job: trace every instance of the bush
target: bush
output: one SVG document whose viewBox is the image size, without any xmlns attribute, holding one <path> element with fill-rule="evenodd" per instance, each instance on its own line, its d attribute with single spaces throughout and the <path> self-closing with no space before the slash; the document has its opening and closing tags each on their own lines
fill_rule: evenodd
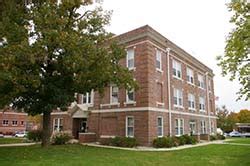
<svg viewBox="0 0 250 166">
<path fill-rule="evenodd" d="M 216 135 L 210 135 L 210 141 L 213 141 L 218 139 Z"/>
<path fill-rule="evenodd" d="M 128 147 L 133 148 L 131 147 L 136 147 L 138 144 L 137 140 L 135 138 L 125 137 L 114 137 L 116 138 L 111 138 L 110 141 L 110 145 L 114 146 L 123 147 Z"/>
<path fill-rule="evenodd" d="M 175 146 L 174 143 L 174 141 L 172 137 L 160 137 L 162 138 L 157 138 L 153 140 L 153 146 L 156 148 L 169 148 Z"/>
<path fill-rule="evenodd" d="M 174 136 L 173 138 L 172 136 L 173 146 L 175 146 L 176 147 L 180 145 L 180 141 L 178 137 Z"/>
<path fill-rule="evenodd" d="M 179 140 L 179 145 L 185 145 L 186 144 L 186 140 L 184 136 L 177 137 Z"/>
<path fill-rule="evenodd" d="M 225 140 L 225 136 L 223 135 L 217 134 L 217 139 L 220 140 Z"/>
<path fill-rule="evenodd" d="M 57 132 L 53 133 L 53 134 L 51 138 L 51 141 L 53 145 L 62 145 L 67 143 L 72 137 L 70 133 L 66 132 Z"/>
<path fill-rule="evenodd" d="M 27 134 L 27 139 L 32 141 L 37 142 L 41 141 L 42 137 L 42 131 L 40 130 L 31 130 L 33 131 L 29 131 Z"/>
<path fill-rule="evenodd" d="M 185 140 L 185 144 L 196 144 L 198 141 L 194 138 L 196 137 L 190 136 L 186 134 L 187 135 L 183 135 L 183 137 Z"/>
</svg>

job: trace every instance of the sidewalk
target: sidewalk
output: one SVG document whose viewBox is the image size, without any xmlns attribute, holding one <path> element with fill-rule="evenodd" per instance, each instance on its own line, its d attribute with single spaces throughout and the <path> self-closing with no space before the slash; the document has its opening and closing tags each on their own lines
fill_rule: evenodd
<svg viewBox="0 0 250 166">
<path fill-rule="evenodd" d="M 39 143 L 16 143 L 14 144 L 0 144 L 0 147 L 10 147 L 23 146 L 29 146 L 34 145 Z"/>
<path fill-rule="evenodd" d="M 223 140 L 219 140 L 217 141 L 205 142 L 196 144 L 194 145 L 185 145 L 176 147 L 168 148 L 161 148 L 145 147 L 139 147 L 141 146 L 134 148 L 129 148 L 119 147 L 111 146 L 101 145 L 94 143 L 84 143 L 81 145 L 84 145 L 94 147 L 106 148 L 113 149 L 125 150 L 134 151 L 146 151 L 144 152 L 149 151 L 173 151 L 178 150 L 191 148 L 196 147 L 205 146 L 211 144 L 222 144 L 224 143 Z"/>
</svg>

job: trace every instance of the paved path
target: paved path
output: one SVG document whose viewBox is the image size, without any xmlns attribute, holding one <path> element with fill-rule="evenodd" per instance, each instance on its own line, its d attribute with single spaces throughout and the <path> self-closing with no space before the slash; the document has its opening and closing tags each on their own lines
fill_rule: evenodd
<svg viewBox="0 0 250 166">
<path fill-rule="evenodd" d="M 226 142 L 227 141 L 223 142 L 223 144 L 236 145 L 246 146 L 250 146 L 250 144 L 246 144 L 238 143 Z"/>
<path fill-rule="evenodd" d="M 38 143 L 17 143 L 13 144 L 0 144 L 0 147 L 9 147 L 22 146 L 29 146 L 37 144 Z"/>
</svg>

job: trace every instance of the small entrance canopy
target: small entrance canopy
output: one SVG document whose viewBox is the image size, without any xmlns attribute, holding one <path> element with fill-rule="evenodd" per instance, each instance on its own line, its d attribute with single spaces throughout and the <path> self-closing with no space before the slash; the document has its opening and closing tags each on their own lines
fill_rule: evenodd
<svg viewBox="0 0 250 166">
<path fill-rule="evenodd" d="M 82 104 L 77 104 L 71 109 L 72 115 L 71 113 L 73 119 L 74 118 L 87 118 L 89 113 L 88 111 L 88 107 L 86 105 Z"/>
</svg>

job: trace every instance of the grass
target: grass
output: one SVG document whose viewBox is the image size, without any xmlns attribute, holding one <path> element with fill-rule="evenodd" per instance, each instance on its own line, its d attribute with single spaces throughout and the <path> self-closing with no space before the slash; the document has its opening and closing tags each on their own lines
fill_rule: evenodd
<svg viewBox="0 0 250 166">
<path fill-rule="evenodd" d="M 250 138 L 229 138 L 231 139 L 225 142 L 233 143 L 237 143 L 246 144 L 250 144 Z"/>
<path fill-rule="evenodd" d="M 156 165 L 158 166 L 162 165 L 167 166 L 205 166 L 209 165 L 228 166 L 250 166 L 250 160 L 249 156 L 250 146 L 224 145 L 211 145 L 169 152 L 140 152 L 120 150 L 90 147 L 79 145 L 72 145 L 52 146 L 47 149 L 43 149 L 38 145 L 34 146 L 24 147 L 0 147 L 0 166 L 10 166 L 12 165 L 19 166 L 23 165 L 28 166 L 51 166 L 49 165 L 58 166 L 82 165 L 85 166 L 117 166 L 115 165 L 124 166 L 152 166 Z"/>
<path fill-rule="evenodd" d="M 24 139 L 22 138 L 0 138 L 0 144 L 12 144 L 19 143 L 23 143 Z"/>
</svg>

